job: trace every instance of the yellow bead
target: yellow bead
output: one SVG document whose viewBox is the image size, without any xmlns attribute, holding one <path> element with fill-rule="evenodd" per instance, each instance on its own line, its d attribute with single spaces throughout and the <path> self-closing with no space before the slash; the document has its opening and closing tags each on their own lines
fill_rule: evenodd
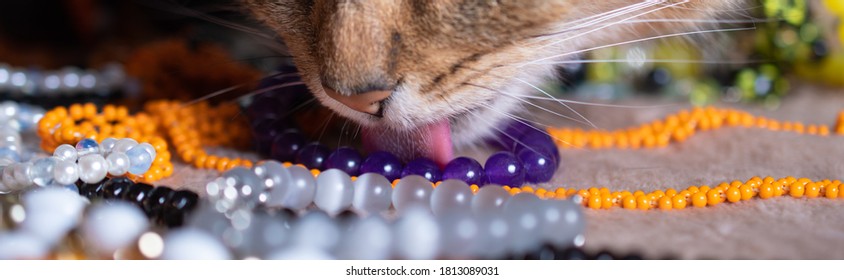
<svg viewBox="0 0 844 280">
<path fill-rule="evenodd" d="M 695 186 L 691 186 L 686 190 L 688 190 L 690 194 L 694 194 L 700 192 L 699 188 Z"/>
<path fill-rule="evenodd" d="M 623 208 L 630 210 L 638 208 L 637 207 L 636 199 L 635 197 L 631 195 L 627 195 L 622 198 L 622 204 Z"/>
<path fill-rule="evenodd" d="M 646 210 L 650 209 L 651 205 L 651 202 L 649 197 L 645 195 L 641 195 L 636 197 L 636 202 L 638 209 L 642 210 Z"/>
<path fill-rule="evenodd" d="M 707 205 L 707 201 L 706 194 L 702 192 L 698 192 L 692 195 L 692 203 L 694 207 L 700 208 L 704 207 Z"/>
<path fill-rule="evenodd" d="M 749 200 L 753 198 L 754 194 L 752 187 L 746 184 L 744 185 L 742 185 L 739 189 L 741 193 L 741 196 L 742 200 Z"/>
<path fill-rule="evenodd" d="M 838 197 L 839 193 L 839 186 L 834 184 L 833 185 L 827 186 L 825 196 L 830 199 L 834 199 Z"/>
<path fill-rule="evenodd" d="M 799 182 L 794 182 L 789 186 L 790 192 L 791 197 L 799 198 L 803 196 L 805 191 L 804 186 L 804 185 Z"/>
<path fill-rule="evenodd" d="M 524 186 L 520 189 L 522 189 L 522 192 L 533 193 L 536 191 L 531 187 L 529 186 Z"/>
<path fill-rule="evenodd" d="M 665 193 L 664 192 L 660 190 L 657 190 L 652 193 L 653 194 L 655 194 L 657 199 L 661 198 L 665 196 Z"/>
<path fill-rule="evenodd" d="M 774 187 L 769 183 L 763 183 L 759 188 L 759 197 L 763 199 L 766 199 L 774 196 Z"/>
<path fill-rule="evenodd" d="M 672 197 L 676 195 L 677 195 L 677 191 L 675 189 L 671 188 L 670 188 L 665 191 L 665 196 Z"/>
<path fill-rule="evenodd" d="M 586 190 L 581 190 L 577 192 L 578 195 L 585 200 L 586 200 L 590 197 L 590 193 Z"/>
<path fill-rule="evenodd" d="M 636 191 L 633 194 L 634 197 L 637 197 L 641 195 L 644 195 L 644 192 L 640 190 Z"/>
<path fill-rule="evenodd" d="M 534 191 L 534 192 L 538 197 L 542 198 L 545 194 L 547 191 L 547 190 L 540 188 Z"/>
<path fill-rule="evenodd" d="M 608 195 L 606 196 L 601 196 L 602 206 L 603 209 L 610 209 L 612 208 L 614 204 L 613 202 L 614 198 L 612 196 Z"/>
<path fill-rule="evenodd" d="M 711 188 L 708 186 L 704 185 L 699 188 L 699 191 L 704 193 L 708 193 Z"/>
<path fill-rule="evenodd" d="M 594 195 L 590 197 L 588 201 L 588 207 L 592 209 L 599 209 L 602 207 L 602 203 L 601 196 L 599 195 Z"/>
<path fill-rule="evenodd" d="M 773 184 L 773 195 L 776 197 L 782 196 L 784 193 L 783 185 L 784 183 L 778 181 Z"/>
<path fill-rule="evenodd" d="M 804 187 L 805 192 L 805 196 L 809 197 L 810 198 L 815 198 L 819 196 L 820 192 L 820 188 L 818 184 L 813 182 L 808 182 Z"/>
<path fill-rule="evenodd" d="M 667 196 L 664 196 L 660 198 L 658 203 L 660 210 L 671 210 L 673 207 L 671 198 Z"/>
<path fill-rule="evenodd" d="M 726 196 L 728 201 L 733 203 L 737 202 L 741 200 L 741 192 L 739 188 L 737 187 L 729 187 L 726 192 Z"/>
<path fill-rule="evenodd" d="M 718 190 L 712 189 L 707 192 L 707 202 L 709 206 L 714 206 L 722 202 L 721 194 Z"/>
<path fill-rule="evenodd" d="M 686 197 L 679 195 L 672 197 L 672 205 L 674 209 L 683 209 L 686 207 L 687 203 Z"/>
<path fill-rule="evenodd" d="M 594 187 L 590 187 L 588 190 L 588 192 L 590 195 L 594 195 L 596 196 L 600 195 L 600 193 L 599 189 Z"/>
</svg>

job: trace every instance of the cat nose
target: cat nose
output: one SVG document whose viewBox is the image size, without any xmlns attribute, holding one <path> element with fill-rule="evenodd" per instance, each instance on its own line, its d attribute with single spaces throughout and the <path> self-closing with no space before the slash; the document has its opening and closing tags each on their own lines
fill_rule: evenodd
<svg viewBox="0 0 844 280">
<path fill-rule="evenodd" d="M 382 103 L 391 96 L 392 91 L 388 90 L 377 90 L 358 93 L 350 95 L 344 95 L 329 87 L 323 86 L 324 90 L 328 96 L 356 111 L 369 114 L 374 116 L 381 117 L 382 115 Z"/>
</svg>

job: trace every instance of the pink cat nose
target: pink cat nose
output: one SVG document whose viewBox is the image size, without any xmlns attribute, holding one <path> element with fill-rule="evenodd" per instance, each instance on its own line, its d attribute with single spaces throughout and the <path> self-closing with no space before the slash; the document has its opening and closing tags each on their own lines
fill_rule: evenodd
<svg viewBox="0 0 844 280">
<path fill-rule="evenodd" d="M 343 95 L 327 86 L 323 86 L 324 90 L 328 96 L 356 111 L 369 114 L 380 117 L 382 113 L 382 102 L 391 96 L 392 91 L 387 90 L 372 91 L 348 95 Z"/>
</svg>

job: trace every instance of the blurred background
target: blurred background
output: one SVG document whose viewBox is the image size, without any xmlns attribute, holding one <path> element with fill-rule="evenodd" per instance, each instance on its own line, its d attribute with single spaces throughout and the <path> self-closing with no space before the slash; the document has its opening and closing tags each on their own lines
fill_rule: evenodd
<svg viewBox="0 0 844 280">
<path fill-rule="evenodd" d="M 274 35 L 246 17 L 231 0 L 189 1 L 35 0 L 31 1 L 1 1 L 0 11 L 0 97 L 27 100 L 48 105 L 59 100 L 51 97 L 60 96 L 69 103 L 79 99 L 107 101 L 117 99 L 143 100 L 157 98 L 193 99 L 235 85 L 254 82 L 286 60 L 282 45 Z M 740 27 L 752 30 L 717 33 L 714 40 L 703 41 L 691 36 L 674 37 L 602 49 L 584 54 L 559 67 L 560 80 L 546 86 L 557 95 L 609 100 L 640 94 L 677 98 L 698 105 L 725 102 L 757 103 L 775 109 L 796 83 L 811 83 L 834 87 L 844 87 L 844 58 L 842 18 L 844 14 L 844 0 L 750 0 L 748 17 L 729 24 L 724 28 Z M 230 99 L 244 93 L 248 87 L 227 94 Z"/>
</svg>

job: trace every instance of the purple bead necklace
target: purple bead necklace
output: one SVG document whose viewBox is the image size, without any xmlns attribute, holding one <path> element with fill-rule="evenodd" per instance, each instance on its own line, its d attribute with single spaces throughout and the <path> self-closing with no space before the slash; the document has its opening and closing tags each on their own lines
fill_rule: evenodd
<svg viewBox="0 0 844 280">
<path fill-rule="evenodd" d="M 374 152 L 364 157 L 356 149 L 349 147 L 342 147 L 332 150 L 326 146 L 317 142 L 311 142 L 297 129 L 292 117 L 288 114 L 309 100 L 310 94 L 304 84 L 282 88 L 264 93 L 255 98 L 246 109 L 256 141 L 257 150 L 275 160 L 300 164 L 312 169 L 324 170 L 329 169 L 339 169 L 354 177 L 366 173 L 381 174 L 391 181 L 410 175 L 420 175 L 432 182 L 450 179 L 458 179 L 470 184 L 481 186 L 488 184 L 520 186 L 526 183 L 541 183 L 548 182 L 561 164 L 558 148 L 550 137 L 540 129 L 523 122 L 513 122 L 487 143 L 503 149 L 491 155 L 483 165 L 474 159 L 466 157 L 457 157 L 441 168 L 429 158 L 418 158 L 404 164 L 393 154 L 383 151 Z M 258 88 L 266 88 L 274 85 L 301 81 L 297 75 L 282 74 L 262 81 Z M 288 66 L 280 68 L 281 73 L 295 73 L 296 69 Z"/>
</svg>

